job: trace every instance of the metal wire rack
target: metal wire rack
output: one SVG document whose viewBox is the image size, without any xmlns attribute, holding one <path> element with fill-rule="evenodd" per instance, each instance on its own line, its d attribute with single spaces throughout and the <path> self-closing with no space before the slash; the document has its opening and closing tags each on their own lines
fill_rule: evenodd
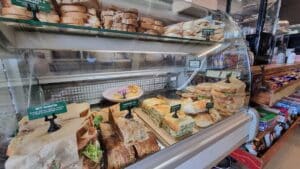
<svg viewBox="0 0 300 169">
<path fill-rule="evenodd" d="M 164 89 L 168 82 L 168 75 L 162 75 L 160 76 L 154 76 L 144 77 L 125 79 L 101 80 L 89 81 L 79 82 L 73 83 L 75 82 L 59 84 L 43 85 L 42 87 L 44 92 L 45 100 L 46 102 L 57 101 L 66 101 L 67 103 L 82 102 L 87 102 L 93 104 L 99 103 L 102 99 L 102 92 L 109 88 L 118 87 L 131 84 L 137 84 L 143 89 L 146 94 L 152 91 Z"/>
</svg>

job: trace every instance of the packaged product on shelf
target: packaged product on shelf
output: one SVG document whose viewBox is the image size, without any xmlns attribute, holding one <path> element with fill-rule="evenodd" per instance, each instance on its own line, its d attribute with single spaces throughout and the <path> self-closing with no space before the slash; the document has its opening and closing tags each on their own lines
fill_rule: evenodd
<svg viewBox="0 0 300 169">
<path fill-rule="evenodd" d="M 277 117 L 278 117 L 277 115 L 273 113 L 268 111 L 261 108 L 259 108 L 255 110 L 259 111 L 258 112 L 260 116 L 259 123 L 259 131 L 265 131 L 275 126 L 277 121 Z"/>
<path fill-rule="evenodd" d="M 3 17 L 15 19 L 22 19 L 27 20 L 32 19 L 32 13 L 26 9 L 26 8 L 13 5 L 9 4 L 10 5 L 4 6 L 1 10 L 1 16 Z"/>
<path fill-rule="evenodd" d="M 160 35 L 164 33 L 164 26 L 162 22 L 149 17 L 140 17 L 139 20 L 139 29 L 138 27 L 139 32 L 142 32 L 148 34 L 156 35 Z"/>
<path fill-rule="evenodd" d="M 166 26 L 165 28 L 164 35 L 166 36 L 177 37 L 181 37 L 190 39 L 207 40 L 207 36 L 208 36 L 209 36 L 208 40 L 213 41 L 222 41 L 224 38 L 224 23 L 220 21 L 214 21 L 210 22 L 210 21 L 204 18 L 203 19 L 199 19 L 186 22 L 179 23 L 172 25 Z M 208 31 L 209 34 L 206 33 L 204 33 Z"/>
<path fill-rule="evenodd" d="M 135 32 L 137 31 L 138 23 L 138 17 L 139 13 L 137 9 L 122 9 L 115 6 L 112 6 L 108 8 L 101 11 L 101 19 L 103 22 L 103 28 L 106 29 L 110 29 L 114 30 L 131 32 Z"/>
<path fill-rule="evenodd" d="M 97 10 L 94 8 L 89 8 L 82 4 L 63 4 L 63 2 L 60 6 L 60 12 L 62 16 L 61 19 L 61 23 L 74 25 L 83 26 L 87 26 L 91 27 L 98 28 L 101 26 L 101 23 L 97 15 Z"/>
<path fill-rule="evenodd" d="M 27 9 L 26 7 L 18 6 L 12 4 L 11 0 L 2 0 L 0 1 L 3 7 L 1 10 L 1 14 L 0 16 L 7 18 L 18 19 L 29 20 L 33 18 L 32 12 Z M 58 23 L 60 22 L 60 18 L 58 14 L 56 12 L 53 6 L 51 1 L 47 1 L 50 3 L 51 8 L 52 8 L 50 12 L 41 12 L 37 13 L 37 18 L 41 21 L 43 22 Z"/>
<path fill-rule="evenodd" d="M 275 103 L 275 106 L 287 108 L 289 110 L 289 114 L 292 116 L 297 116 L 298 114 L 299 111 L 300 113 L 299 105 L 297 103 L 287 100 L 283 99 L 279 101 L 280 102 Z"/>
</svg>

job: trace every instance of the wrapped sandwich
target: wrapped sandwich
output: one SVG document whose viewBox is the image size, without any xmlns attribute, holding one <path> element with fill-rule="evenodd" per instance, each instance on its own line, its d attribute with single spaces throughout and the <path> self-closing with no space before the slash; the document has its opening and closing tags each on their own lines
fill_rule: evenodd
<svg viewBox="0 0 300 169">
<path fill-rule="evenodd" d="M 71 169 L 99 169 L 100 167 L 102 156 L 102 151 L 97 136 L 97 132 L 92 121 L 91 120 L 89 114 L 89 104 L 85 103 L 80 104 L 73 104 L 67 105 L 68 112 L 59 115 L 56 122 L 62 127 L 58 130 L 51 133 L 47 133 L 49 126 L 49 124 L 43 121 L 45 119 L 41 119 L 30 121 L 28 121 L 28 116 L 23 118 L 20 123 L 20 128 L 19 132 L 15 138 L 13 138 L 8 147 L 7 154 L 10 158 L 6 161 L 5 168 L 10 169 L 20 168 L 25 169 L 30 169 L 37 168 L 42 169 L 51 167 L 53 168 L 59 166 L 60 168 Z"/>
<path fill-rule="evenodd" d="M 195 101 L 194 101 L 190 99 L 187 99 L 182 102 L 182 109 L 185 113 L 190 115 L 194 115 L 208 111 L 207 110 L 206 105 L 212 101 L 209 99 L 202 99 Z"/>
</svg>

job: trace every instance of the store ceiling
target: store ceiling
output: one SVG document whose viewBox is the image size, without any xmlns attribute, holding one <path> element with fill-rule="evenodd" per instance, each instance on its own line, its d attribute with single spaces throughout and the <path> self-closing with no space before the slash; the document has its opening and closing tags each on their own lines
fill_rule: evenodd
<svg viewBox="0 0 300 169">
<path fill-rule="evenodd" d="M 282 0 L 282 5 L 280 13 L 280 20 L 289 20 L 289 21 L 291 25 L 296 24 L 300 24 L 300 16 L 299 14 L 300 4 L 299 0 Z"/>
</svg>

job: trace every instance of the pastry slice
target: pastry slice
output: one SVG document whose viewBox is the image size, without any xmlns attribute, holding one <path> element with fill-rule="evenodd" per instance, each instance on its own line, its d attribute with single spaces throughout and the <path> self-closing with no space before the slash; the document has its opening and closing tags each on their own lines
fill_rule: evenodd
<svg viewBox="0 0 300 169">
<path fill-rule="evenodd" d="M 113 126 L 117 131 L 121 139 L 124 144 L 131 144 L 136 141 L 141 141 L 149 138 L 145 127 L 141 121 L 139 121 L 138 117 L 134 114 L 131 115 L 134 117 L 130 118 L 125 118 L 128 113 L 128 111 L 120 111 L 119 109 L 119 105 L 117 105 L 111 107 L 111 118 Z"/>
<path fill-rule="evenodd" d="M 161 126 L 163 120 L 165 115 L 170 114 L 170 108 L 172 108 L 168 105 L 164 104 L 160 105 L 156 105 L 151 108 L 148 112 L 149 116 L 156 125 Z"/>
<path fill-rule="evenodd" d="M 172 137 L 179 138 L 187 135 L 192 133 L 193 129 L 194 125 L 195 127 L 195 122 L 192 117 L 185 115 L 185 113 L 181 112 L 179 113 L 178 114 L 178 118 L 174 118 L 172 113 L 171 115 L 171 113 L 165 116 L 163 121 L 162 126 Z"/>
<path fill-rule="evenodd" d="M 133 143 L 137 141 L 140 141 L 148 139 L 148 135 L 143 124 L 133 118 L 129 119 L 128 119 L 124 117 L 116 117 L 118 118 L 114 118 L 114 122 L 121 137 L 124 144 L 129 144 Z"/>
<path fill-rule="evenodd" d="M 150 132 L 148 132 L 149 137 L 148 139 L 143 141 L 139 141 L 134 144 L 133 145 L 136 151 L 138 157 L 141 158 L 142 158 L 148 155 L 156 152 L 160 150 L 160 148 L 156 140 L 156 138 L 154 134 Z"/>
<path fill-rule="evenodd" d="M 151 108 L 156 105 L 162 104 L 166 104 L 166 101 L 162 99 L 156 98 L 148 98 L 150 99 L 145 99 L 142 104 L 142 107 L 146 109 L 149 108 Z"/>
<path fill-rule="evenodd" d="M 107 168 L 110 169 L 118 169 L 123 168 L 136 161 L 135 154 L 133 147 L 131 146 L 128 147 L 122 144 L 120 144 L 107 151 Z"/>
</svg>

